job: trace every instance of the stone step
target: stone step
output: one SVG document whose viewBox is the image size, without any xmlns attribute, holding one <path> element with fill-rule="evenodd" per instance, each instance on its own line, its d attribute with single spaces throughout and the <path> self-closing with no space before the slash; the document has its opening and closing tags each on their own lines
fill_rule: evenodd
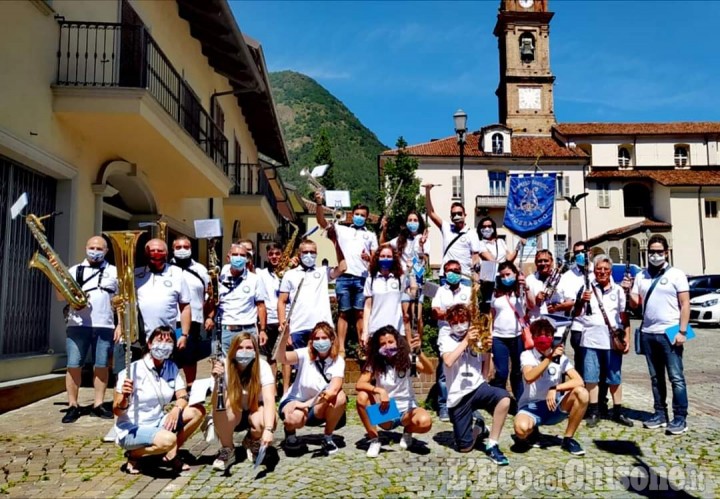
<svg viewBox="0 0 720 499">
<path fill-rule="evenodd" d="M 18 379 L 0 383 L 0 414 L 16 409 L 37 401 L 60 393 L 65 390 L 65 377 L 64 373 L 54 374 L 49 374 Z"/>
</svg>

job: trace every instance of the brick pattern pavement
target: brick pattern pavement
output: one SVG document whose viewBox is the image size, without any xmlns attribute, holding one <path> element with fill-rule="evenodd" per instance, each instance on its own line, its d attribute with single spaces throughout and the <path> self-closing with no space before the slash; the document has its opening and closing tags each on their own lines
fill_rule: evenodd
<svg viewBox="0 0 720 499">
<path fill-rule="evenodd" d="M 490 463 L 480 450 L 461 455 L 452 449 L 452 425 L 435 420 L 431 434 L 417 436 L 413 450 L 403 452 L 397 443 L 400 433 L 384 433 L 386 444 L 378 459 L 366 459 L 364 432 L 354 411 L 348 411 L 349 424 L 335 435 L 342 446 L 338 454 L 328 457 L 318 455 L 320 430 L 300 431 L 310 444 L 310 453 L 298 458 L 287 458 L 282 450 L 269 454 L 265 465 L 256 470 L 245 460 L 236 464 L 227 478 L 211 470 L 210 464 L 218 447 L 206 444 L 199 434 L 189 441 L 185 455 L 193 469 L 176 478 L 158 469 L 151 475 L 131 476 L 121 473 L 122 453 L 116 446 L 100 442 L 110 423 L 86 416 L 70 426 L 59 423 L 65 400 L 64 393 L 0 416 L 0 446 L 1 491 L 13 497 L 169 497 L 354 496 L 422 497 L 439 496 L 463 497 L 534 496 L 572 497 L 591 495 L 597 497 L 629 496 L 628 488 L 640 490 L 639 494 L 657 497 L 693 496 L 712 497 L 720 496 L 720 418 L 718 410 L 720 330 L 699 330 L 699 338 L 688 345 L 685 360 L 690 396 L 690 431 L 681 437 L 666 436 L 662 431 L 643 430 L 639 422 L 652 408 L 649 382 L 644 359 L 631 353 L 625 358 L 624 375 L 625 404 L 637 426 L 628 429 L 603 420 L 596 429 L 580 428 L 577 437 L 588 453 L 580 459 L 562 452 L 557 444 L 565 426 L 543 428 L 545 448 L 522 453 L 511 450 L 511 417 L 506 423 L 500 443 L 510 460 L 510 466 L 501 469 Z M 81 402 L 91 403 L 91 389 L 81 390 Z M 245 435 L 237 434 L 237 444 Z"/>
</svg>

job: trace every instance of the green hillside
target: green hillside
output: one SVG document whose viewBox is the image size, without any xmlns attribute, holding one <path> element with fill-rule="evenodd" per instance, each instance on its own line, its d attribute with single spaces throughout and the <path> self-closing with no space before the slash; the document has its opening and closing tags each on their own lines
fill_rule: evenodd
<svg viewBox="0 0 720 499">
<path fill-rule="evenodd" d="M 335 188 L 339 190 L 350 190 L 353 202 L 364 202 L 375 208 L 377 193 L 377 155 L 388 148 L 379 141 L 375 134 L 365 127 L 344 104 L 311 78 L 293 71 L 270 72 L 273 95 L 291 160 L 291 167 L 280 169 L 283 180 L 294 185 L 304 194 L 309 193 L 310 188 L 298 172 L 303 168 L 314 166 L 314 142 L 323 129 L 329 138 L 334 170 Z"/>
</svg>

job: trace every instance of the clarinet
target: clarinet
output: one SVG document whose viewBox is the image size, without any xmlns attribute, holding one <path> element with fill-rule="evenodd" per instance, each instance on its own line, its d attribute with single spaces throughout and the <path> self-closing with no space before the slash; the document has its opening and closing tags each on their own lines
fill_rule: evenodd
<svg viewBox="0 0 720 499">
<path fill-rule="evenodd" d="M 210 274 L 213 290 L 213 299 L 216 313 L 215 320 L 215 342 L 214 361 L 224 362 L 224 355 L 222 349 L 222 313 L 220 309 L 220 295 L 219 284 L 220 270 L 219 261 L 215 249 L 215 239 L 209 240 L 209 258 Z M 217 377 L 216 382 L 217 390 L 216 411 L 222 412 L 226 410 L 225 397 L 225 377 L 222 375 Z"/>
<path fill-rule="evenodd" d="M 626 300 L 625 309 L 622 315 L 622 323 L 624 327 L 630 326 L 630 318 L 632 310 L 630 303 L 630 290 L 625 290 Z M 627 280 L 632 278 L 631 269 L 629 260 L 625 263 L 625 269 L 624 276 Z"/>
<path fill-rule="evenodd" d="M 417 317 L 418 295 L 420 291 L 418 289 L 414 298 L 410 303 L 410 318 L 411 334 L 414 339 L 418 336 L 418 328 L 419 322 Z M 410 377 L 418 377 L 417 368 L 417 353 L 414 349 L 411 354 Z"/>
<path fill-rule="evenodd" d="M 589 263 L 588 254 L 587 250 L 583 250 L 585 258 L 585 265 L 583 270 L 585 283 L 585 291 L 590 291 L 589 268 Z M 590 301 L 585 303 L 585 315 L 592 315 L 592 311 Z"/>
</svg>

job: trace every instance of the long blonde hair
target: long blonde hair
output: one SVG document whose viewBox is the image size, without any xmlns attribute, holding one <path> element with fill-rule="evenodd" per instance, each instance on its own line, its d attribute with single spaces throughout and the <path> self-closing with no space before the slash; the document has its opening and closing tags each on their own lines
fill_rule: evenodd
<svg viewBox="0 0 720 499">
<path fill-rule="evenodd" d="M 240 333 L 231 341 L 226 360 L 226 371 L 228 374 L 228 381 L 227 392 L 228 404 L 235 414 L 239 414 L 242 409 L 243 390 L 246 390 L 248 394 L 248 408 L 250 412 L 254 412 L 258 410 L 261 391 L 260 380 L 260 354 L 257 340 L 251 333 Z M 235 361 L 235 356 L 242 342 L 247 339 L 251 340 L 255 351 L 255 359 L 250 362 L 244 369 L 241 369 L 239 363 Z"/>
</svg>

